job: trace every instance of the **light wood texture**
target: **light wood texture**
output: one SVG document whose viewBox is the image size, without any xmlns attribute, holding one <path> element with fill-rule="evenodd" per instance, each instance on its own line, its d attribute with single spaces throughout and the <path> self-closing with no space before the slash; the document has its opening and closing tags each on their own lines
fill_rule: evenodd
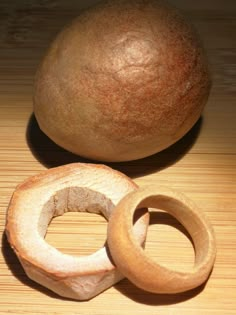
<svg viewBox="0 0 236 315">
<path fill-rule="evenodd" d="M 191 132 L 170 149 L 140 161 L 109 165 L 131 176 L 141 186 L 154 183 L 167 185 L 181 190 L 197 204 L 207 214 L 215 229 L 218 250 L 215 267 L 207 284 L 191 292 L 175 295 L 156 295 L 141 291 L 125 280 L 88 302 L 79 302 L 63 300 L 28 279 L 8 244 L 4 235 L 6 209 L 16 185 L 26 178 L 47 168 L 75 161 L 86 161 L 66 152 L 55 145 L 41 133 L 32 115 L 32 89 L 35 70 L 49 43 L 62 26 L 79 13 L 81 7 L 86 7 L 91 1 L 34 0 L 30 1 L 1 0 L 0 5 L 0 229 L 2 236 L 0 259 L 0 314 L 78 314 L 82 315 L 129 314 L 182 314 L 219 314 L 227 315 L 236 313 L 236 124 L 236 2 L 232 0 L 201 0 L 197 1 L 179 0 L 170 1 L 183 9 L 198 29 L 207 50 L 213 78 L 213 86 L 209 101 L 201 119 Z M 82 215 L 72 213 L 55 219 L 48 230 L 47 240 L 62 251 L 72 254 L 86 254 L 92 252 L 104 243 L 106 231 L 106 224 L 103 218 L 92 214 Z M 187 269 L 193 262 L 194 252 L 186 233 L 178 223 L 168 215 L 154 213 L 151 218 L 151 224 L 148 234 L 146 251 L 160 263 L 165 263 L 169 268 L 186 266 Z"/>
</svg>

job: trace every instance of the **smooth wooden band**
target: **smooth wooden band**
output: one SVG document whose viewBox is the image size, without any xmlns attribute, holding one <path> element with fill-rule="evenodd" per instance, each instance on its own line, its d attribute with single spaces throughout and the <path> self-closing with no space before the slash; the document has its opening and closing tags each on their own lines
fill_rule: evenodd
<svg viewBox="0 0 236 315">
<path fill-rule="evenodd" d="M 121 272 L 131 281 L 139 287 L 145 290 L 156 293 L 178 293 L 192 289 L 200 285 L 207 280 L 214 264 L 216 253 L 216 244 L 213 230 L 208 220 L 202 212 L 187 198 L 182 194 L 166 187 L 158 186 L 141 188 L 134 192 L 132 192 L 122 199 L 116 207 L 110 219 L 108 226 L 108 245 L 115 263 Z M 156 263 L 153 259 L 147 256 L 144 249 L 138 243 L 133 233 L 133 221 L 135 210 L 144 207 L 155 208 L 165 210 L 176 218 L 186 229 L 192 238 L 195 249 L 195 263 L 191 272 L 181 272 L 169 269 Z"/>
</svg>

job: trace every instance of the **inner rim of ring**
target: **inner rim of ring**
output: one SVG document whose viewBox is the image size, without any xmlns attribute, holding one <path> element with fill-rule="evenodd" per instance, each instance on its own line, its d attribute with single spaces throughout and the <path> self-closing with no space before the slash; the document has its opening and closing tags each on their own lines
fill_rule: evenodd
<svg viewBox="0 0 236 315">
<path fill-rule="evenodd" d="M 155 262 L 159 264 L 164 266 L 169 269 L 173 269 L 180 272 L 186 272 L 191 271 L 195 263 L 195 251 L 194 244 L 192 238 L 186 229 L 174 216 L 167 212 L 160 209 L 149 209 L 150 213 L 150 223 L 145 244 L 145 256 L 151 256 Z"/>
<path fill-rule="evenodd" d="M 88 212 L 97 214 L 101 214 L 108 220 L 111 213 L 114 207 L 114 205 L 111 200 L 101 193 L 93 190 L 86 187 L 68 187 L 63 189 L 56 191 L 43 206 L 40 215 L 38 223 L 38 231 L 40 236 L 44 238 L 47 232 L 47 229 L 52 219 L 55 217 L 62 215 L 67 212 Z"/>
<path fill-rule="evenodd" d="M 210 241 L 208 232 L 204 222 L 195 212 L 187 202 L 187 200 L 183 201 L 177 199 L 169 196 L 165 196 L 160 194 L 155 196 L 149 196 L 140 201 L 135 210 L 134 209 L 134 213 L 140 208 L 145 207 L 163 210 L 170 214 L 175 218 L 182 224 L 189 234 L 193 242 L 195 254 L 195 264 L 194 268 L 199 268 L 202 263 L 204 264 L 206 257 L 208 257 L 209 246 L 209 241 Z"/>
</svg>

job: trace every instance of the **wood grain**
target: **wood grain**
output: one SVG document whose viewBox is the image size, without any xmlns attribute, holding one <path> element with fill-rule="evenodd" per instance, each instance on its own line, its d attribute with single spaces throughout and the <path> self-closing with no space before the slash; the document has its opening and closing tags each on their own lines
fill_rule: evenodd
<svg viewBox="0 0 236 315">
<path fill-rule="evenodd" d="M 39 129 L 32 113 L 33 78 L 38 64 L 50 42 L 58 31 L 84 8 L 95 1 L 35 0 L 29 1 L 1 0 L 0 5 L 0 230 L 2 237 L 0 259 L 0 314 L 76 314 L 85 315 L 126 314 L 201 314 L 236 314 L 236 126 L 236 2 L 232 0 L 201 0 L 197 1 L 171 0 L 170 2 L 183 9 L 189 18 L 196 26 L 206 47 L 213 78 L 213 86 L 209 101 L 200 121 L 181 141 L 165 151 L 143 160 L 109 165 L 129 175 L 141 186 L 154 183 L 166 184 L 187 194 L 210 218 L 216 233 L 218 252 L 215 267 L 207 284 L 188 293 L 173 295 L 157 295 L 144 292 L 136 288 L 126 279 L 89 302 L 80 302 L 63 300 L 28 279 L 8 244 L 4 233 L 6 209 L 15 186 L 27 177 L 47 168 L 75 161 L 87 162 L 67 152 L 53 144 Z M 47 241 L 63 251 L 72 254 L 87 254 L 102 246 L 106 236 L 106 223 L 103 218 L 90 214 L 84 215 L 72 213 L 54 220 L 48 230 Z M 146 247 L 147 253 L 162 263 L 175 267 L 188 266 L 193 262 L 194 252 L 188 236 L 181 226 L 170 215 L 156 214 L 152 216 Z"/>
</svg>

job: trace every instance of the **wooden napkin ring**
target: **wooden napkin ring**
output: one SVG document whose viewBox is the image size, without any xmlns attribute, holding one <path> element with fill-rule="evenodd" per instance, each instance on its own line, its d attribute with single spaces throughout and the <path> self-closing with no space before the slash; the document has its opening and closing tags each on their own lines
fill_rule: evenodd
<svg viewBox="0 0 236 315">
<path fill-rule="evenodd" d="M 115 263 L 121 272 L 132 282 L 137 286 L 147 291 L 155 293 L 178 293 L 192 289 L 200 285 L 206 281 L 212 269 L 215 260 L 216 252 L 216 244 L 213 230 L 206 216 L 201 212 L 197 208 L 190 200 L 180 193 L 165 187 L 156 186 L 141 188 L 136 191 L 130 193 L 123 198 L 116 207 L 109 221 L 108 228 L 108 245 Z M 133 232 L 133 219 L 136 209 L 144 207 L 157 208 L 166 211 L 175 217 L 186 229 L 192 238 L 195 249 L 195 264 L 193 268 L 190 272 L 181 272 L 169 269 L 157 263 L 151 258 L 146 255 L 144 250 L 139 244 Z"/>
<path fill-rule="evenodd" d="M 17 187 L 8 206 L 6 231 L 9 242 L 17 255 L 26 273 L 30 278 L 60 295 L 66 297 L 79 300 L 86 300 L 91 298 L 113 285 L 124 277 L 110 260 L 110 256 L 107 246 L 88 256 L 75 256 L 64 254 L 49 244 L 44 239 L 48 225 L 53 217 L 60 215 L 68 211 L 76 211 L 100 213 L 108 220 L 116 204 L 128 193 L 137 189 L 137 185 L 129 178 L 121 173 L 103 165 L 75 163 L 50 169 L 28 179 Z M 141 246 L 145 241 L 149 218 L 148 211 L 144 211 L 135 224 L 135 234 Z"/>
</svg>

